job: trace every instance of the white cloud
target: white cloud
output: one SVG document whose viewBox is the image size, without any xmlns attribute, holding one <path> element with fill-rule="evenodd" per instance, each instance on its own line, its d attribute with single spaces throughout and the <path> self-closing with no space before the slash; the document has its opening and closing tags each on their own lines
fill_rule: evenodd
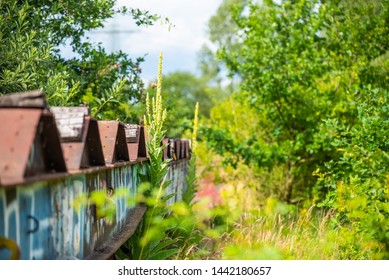
<svg viewBox="0 0 389 280">
<path fill-rule="evenodd" d="M 92 34 L 94 41 L 102 41 L 108 50 L 117 49 L 119 48 L 128 53 L 132 57 L 137 57 L 147 54 L 146 61 L 143 65 L 145 79 L 149 80 L 156 76 L 156 72 L 158 56 L 161 51 L 164 53 L 164 73 L 180 70 L 194 71 L 196 64 L 196 54 L 203 44 L 207 42 L 206 31 L 207 23 L 209 19 L 216 11 L 222 0 L 198 0 L 194 1 L 176 0 L 118 0 L 118 6 L 124 5 L 149 11 L 158 14 L 163 18 L 167 17 L 175 27 L 169 31 L 168 26 L 157 23 L 153 26 L 145 28 L 145 27 L 138 28 L 133 25 L 129 25 L 129 21 L 123 17 L 119 17 L 108 22 L 107 27 L 104 32 L 110 29 L 114 29 L 122 31 L 128 31 L 115 35 L 96 33 Z M 133 30 L 137 31 L 134 33 L 128 33 Z"/>
</svg>

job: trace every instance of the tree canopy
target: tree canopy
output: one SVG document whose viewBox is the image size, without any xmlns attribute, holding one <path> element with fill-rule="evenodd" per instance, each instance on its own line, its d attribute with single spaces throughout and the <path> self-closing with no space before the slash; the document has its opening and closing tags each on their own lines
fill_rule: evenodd
<svg viewBox="0 0 389 280">
<path fill-rule="evenodd" d="M 274 173 L 283 168 L 283 181 L 277 183 L 265 181 L 265 187 L 282 189 L 278 194 L 280 199 L 293 203 L 300 201 L 309 205 L 313 203 L 336 210 L 339 223 L 348 223 L 360 234 L 388 245 L 388 198 L 386 189 L 389 171 L 389 143 L 388 132 L 389 118 L 388 103 L 389 2 L 385 0 L 361 1 L 320 0 L 264 1 L 224 1 L 224 9 L 228 3 L 234 2 L 223 17 L 233 19 L 225 30 L 229 34 L 222 34 L 213 41 L 218 45 L 218 58 L 224 62 L 231 75 L 239 76 L 239 88 L 227 103 L 223 103 L 211 110 L 211 119 L 204 130 L 209 146 L 224 157 L 225 162 L 233 166 L 242 161 L 254 168 Z M 239 108 L 240 116 L 222 115 L 232 107 Z M 214 28 L 213 37 L 220 24 L 215 16 L 210 23 Z M 247 119 L 247 126 L 241 123 Z M 252 132 L 247 134 L 246 128 Z"/>
<path fill-rule="evenodd" d="M 122 14 L 127 16 L 132 26 L 153 24 L 160 17 L 141 10 L 115 6 L 116 0 L 53 1 L 49 0 L 28 0 L 24 1 L 16 0 L 1 1 L 0 8 L 0 94 L 41 88 L 45 90 L 50 104 L 55 105 L 78 105 L 83 102 L 88 102 L 95 116 L 110 119 L 137 120 L 137 112 L 130 106 L 142 99 L 143 89 L 143 83 L 139 76 L 141 72 L 140 64 L 144 58 L 130 59 L 129 55 L 120 51 L 115 53 L 107 53 L 101 45 L 93 45 L 86 37 L 87 32 L 103 26 L 105 21 L 117 14 Z M 65 43 L 69 44 L 75 53 L 75 58 L 69 59 L 62 57 L 59 47 Z"/>
</svg>

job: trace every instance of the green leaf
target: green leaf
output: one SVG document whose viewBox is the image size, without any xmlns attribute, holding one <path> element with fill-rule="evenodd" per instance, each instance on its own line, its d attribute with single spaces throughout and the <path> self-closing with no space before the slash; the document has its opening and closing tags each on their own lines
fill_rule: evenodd
<svg viewBox="0 0 389 280">
<path fill-rule="evenodd" d="M 177 248 L 172 248 L 174 249 L 163 250 L 156 253 L 152 255 L 147 258 L 149 260 L 166 260 L 170 258 L 172 256 L 178 253 L 179 249 Z"/>
</svg>

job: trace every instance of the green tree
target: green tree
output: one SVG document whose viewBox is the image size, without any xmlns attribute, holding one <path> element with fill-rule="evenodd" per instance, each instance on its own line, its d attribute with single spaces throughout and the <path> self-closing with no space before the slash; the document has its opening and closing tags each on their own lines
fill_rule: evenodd
<svg viewBox="0 0 389 280">
<path fill-rule="evenodd" d="M 260 4 L 254 1 L 231 10 L 235 24 L 240 27 L 233 41 L 241 43 L 238 49 L 220 45 L 218 55 L 226 64 L 230 72 L 240 77 L 240 88 L 235 98 L 212 109 L 210 123 L 206 130 L 209 145 L 233 165 L 243 160 L 252 167 L 258 167 L 261 187 L 274 187 L 268 178 L 275 178 L 280 190 L 284 181 L 287 186 L 286 191 L 278 193 L 279 197 L 289 202 L 300 201 L 307 206 L 314 204 L 330 209 L 332 226 L 342 237 L 342 255 L 352 259 L 365 257 L 366 252 L 373 252 L 376 258 L 388 258 L 389 234 L 388 182 L 389 178 L 388 97 L 389 0 L 362 1 L 316 0 L 274 1 L 267 0 Z M 252 135 L 238 131 L 242 120 L 250 121 L 249 129 Z M 233 107 L 242 115 L 238 118 L 224 113 Z M 286 175 L 277 178 L 280 167 Z M 278 194 L 261 190 L 261 194 Z"/>
<path fill-rule="evenodd" d="M 211 109 L 217 101 L 224 98 L 224 91 L 217 85 L 212 84 L 207 76 L 201 76 L 199 77 L 189 72 L 174 72 L 163 77 L 164 83 L 164 90 L 163 97 L 165 101 L 167 110 L 169 113 L 166 122 L 166 128 L 170 137 L 181 137 L 186 130 L 192 130 L 193 109 L 198 101 L 200 104 L 200 110 L 199 114 L 204 117 L 208 117 Z M 152 86 L 153 82 L 149 87 L 148 91 L 152 93 L 155 91 Z"/>
<path fill-rule="evenodd" d="M 237 50 L 240 46 L 239 38 L 236 34 L 240 32 L 240 27 L 238 23 L 234 20 L 234 12 L 241 13 L 248 4 L 250 2 L 247 0 L 224 0 L 219 7 L 215 14 L 209 19 L 208 26 L 208 31 L 209 39 L 215 44 L 219 47 L 225 46 L 224 47 L 232 50 L 233 49 Z"/>
<path fill-rule="evenodd" d="M 235 91 L 236 88 L 239 81 L 233 78 L 236 76 L 231 71 L 229 74 L 226 68 L 225 62 L 216 55 L 215 49 L 224 47 L 225 49 L 239 51 L 241 45 L 240 44 L 237 34 L 240 28 L 236 21 L 234 21 L 234 11 L 243 10 L 248 5 L 249 1 L 247 0 L 224 0 L 213 16 L 208 20 L 207 33 L 211 43 L 203 45 L 203 46 L 198 55 L 199 59 L 198 67 L 201 72 L 202 76 L 207 78 L 209 84 L 217 85 L 225 91 L 226 95 Z M 223 87 L 222 84 L 228 85 Z M 228 74 L 230 79 L 227 79 Z"/>
<path fill-rule="evenodd" d="M 130 59 L 127 54 L 120 52 L 109 54 L 99 45 L 94 47 L 85 36 L 87 32 L 103 26 L 105 20 L 119 13 L 127 16 L 136 25 L 152 25 L 159 17 L 144 11 L 124 7 L 116 8 L 116 0 L 55 1 L 45 0 L 28 0 L 24 1 L 14 0 L 2 1 L 0 3 L 0 94 L 5 94 L 13 92 L 40 88 L 45 90 L 50 104 L 57 105 L 77 105 L 83 102 L 88 102 L 92 108 L 92 112 L 98 117 L 113 119 L 119 118 L 123 120 L 136 119 L 136 113 L 130 107 L 142 98 L 143 84 L 139 76 L 142 57 L 135 60 Z M 68 59 L 62 58 L 58 47 L 66 43 L 70 44 L 77 58 Z"/>
<path fill-rule="evenodd" d="M 231 10 L 235 22 L 239 29 L 235 34 L 234 41 L 241 45 L 236 49 L 223 45 L 219 51 L 219 56 L 226 64 L 231 73 L 240 76 L 241 84 L 238 98 L 246 102 L 257 111 L 259 123 L 263 133 L 257 140 L 250 139 L 243 144 L 252 156 L 246 161 L 259 166 L 275 166 L 283 163 L 288 167 L 291 178 L 286 196 L 288 202 L 294 197 L 310 195 L 316 180 L 310 174 L 325 162 L 337 156 L 336 149 L 331 143 L 332 131 L 322 123 L 328 118 L 336 118 L 342 123 L 354 124 L 355 116 L 353 95 L 362 83 L 373 82 L 378 85 L 387 84 L 387 78 L 377 75 L 371 63 L 386 54 L 388 39 L 388 5 L 387 1 L 302 1 L 264 1 L 261 5 L 253 2 Z M 219 137 L 216 145 L 223 146 L 234 154 L 237 148 Z M 230 130 L 224 139 L 235 139 L 235 135 Z M 211 129 L 208 134 L 211 139 L 216 136 Z M 373 79 L 363 73 L 372 73 Z"/>
</svg>

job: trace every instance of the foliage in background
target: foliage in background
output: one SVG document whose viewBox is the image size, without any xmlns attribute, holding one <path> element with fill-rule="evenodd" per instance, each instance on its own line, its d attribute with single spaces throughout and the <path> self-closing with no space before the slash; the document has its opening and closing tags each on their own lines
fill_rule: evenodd
<svg viewBox="0 0 389 280">
<path fill-rule="evenodd" d="M 207 148 L 205 143 L 199 143 L 198 150 L 198 168 L 203 177 L 214 176 L 214 186 L 220 193 L 221 203 L 212 210 L 213 213 L 219 212 L 219 220 L 227 221 L 233 217 L 232 222 L 228 222 L 226 227 L 215 232 L 212 239 L 213 244 L 207 255 L 203 255 L 202 258 L 209 259 L 331 259 L 381 259 L 385 252 L 385 246 L 377 240 L 370 238 L 356 227 L 338 218 L 338 209 L 325 208 L 314 205 L 306 208 L 300 204 L 290 204 L 278 199 L 280 194 L 276 187 L 285 179 L 281 176 L 285 168 L 282 166 L 270 173 L 247 166 L 243 161 L 239 162 L 236 168 L 222 163 L 223 158 Z M 266 188 L 273 186 L 272 192 Z M 228 207 L 228 211 L 222 210 Z"/>
<path fill-rule="evenodd" d="M 363 84 L 368 82 L 387 86 L 388 78 L 377 74 L 377 67 L 372 64 L 378 60 L 384 66 L 388 42 L 388 1 L 327 1 L 323 3 L 312 0 L 291 2 L 286 0 L 279 4 L 272 1 L 264 1 L 263 5 L 252 3 L 234 8 L 231 12 L 240 31 L 236 33 L 236 39 L 241 43 L 239 50 L 220 46 L 219 55 L 225 62 L 232 73 L 240 77 L 241 84 L 236 103 L 251 107 L 257 114 L 256 126 L 260 127 L 260 132 L 242 140 L 240 134 L 229 129 L 223 132 L 216 126 L 210 126 L 207 134 L 216 149 L 221 149 L 235 156 L 236 162 L 242 154 L 249 154 L 245 162 L 259 167 L 285 165 L 290 176 L 285 200 L 289 200 L 312 197 L 312 191 L 316 181 L 311 173 L 327 161 L 338 156 L 335 148 L 331 144 L 331 130 L 324 127 L 324 120 L 335 117 L 341 123 L 353 124 L 355 117 L 355 103 L 353 94 L 358 91 L 363 92 Z M 322 198 L 325 193 L 318 195 Z"/>
<path fill-rule="evenodd" d="M 299 215 L 294 215 L 286 211 L 286 206 L 271 197 L 261 213 L 251 213 L 244 216 L 235 224 L 235 228 L 224 239 L 219 245 L 221 252 L 220 258 L 225 259 L 265 259 L 263 260 L 276 259 L 309 260 L 341 260 L 345 259 L 354 260 L 364 260 L 375 259 L 380 257 L 376 252 L 380 250 L 379 244 L 366 241 L 354 232 L 350 232 L 347 228 L 341 228 L 334 230 L 332 222 L 332 212 L 315 212 L 313 207 L 300 211 Z"/>
<path fill-rule="evenodd" d="M 141 25 L 151 25 L 161 17 L 142 10 L 115 6 L 116 0 L 88 0 L 82 1 L 74 0 L 70 1 L 30 0 L 23 1 L 11 0 L 1 0 L 0 8 L 0 94 L 36 89 L 40 88 L 46 91 L 49 103 L 53 105 L 78 105 L 85 102 L 89 104 L 92 109 L 92 114 L 100 118 L 111 119 L 120 119 L 124 121 L 136 121 L 139 115 L 136 103 L 142 100 L 143 88 L 143 83 L 139 76 L 141 72 L 140 65 L 144 58 L 133 60 L 124 52 L 108 53 L 99 45 L 92 45 L 86 36 L 88 32 L 104 26 L 104 21 L 118 14 L 126 15 L 133 23 L 133 27 Z M 73 50 L 75 57 L 70 59 L 62 57 L 59 48 L 67 43 Z"/>
<path fill-rule="evenodd" d="M 276 244 L 271 251 L 277 253 L 278 258 L 332 258 L 347 259 L 388 258 L 388 209 L 389 197 L 387 185 L 389 180 L 388 151 L 388 100 L 389 0 L 361 1 L 314 1 L 263 1 L 262 5 L 255 1 L 225 1 L 210 25 L 216 30 L 212 35 L 219 49 L 218 56 L 227 66 L 232 76 L 238 77 L 240 85 L 232 97 L 217 104 L 211 111 L 209 120 L 203 122 L 202 133 L 209 148 L 202 147 L 198 156 L 201 161 L 199 168 L 205 177 L 213 174 L 215 184 L 221 188 L 225 187 L 237 197 L 244 188 L 248 189 L 247 197 L 254 196 L 257 200 L 248 202 L 256 211 L 265 209 L 270 198 L 287 202 L 287 207 L 299 207 L 292 221 L 282 216 L 283 222 L 276 223 L 274 237 L 254 248 L 252 258 L 261 258 L 261 248 L 277 241 L 291 242 L 299 237 L 296 233 L 311 227 L 317 227 L 322 223 L 315 207 L 312 214 L 314 223 L 306 222 L 300 231 L 293 226 L 301 217 L 301 211 L 317 204 L 330 214 L 323 231 L 311 231 L 305 238 L 316 238 L 325 254 L 310 254 L 301 247 L 301 253 L 285 253 L 282 244 Z M 267 222 L 269 215 L 263 212 L 257 219 L 263 219 L 256 228 L 251 222 L 242 224 L 230 241 L 237 242 L 232 250 L 226 241 L 222 250 L 226 249 L 231 255 L 240 256 L 237 247 L 244 247 L 242 238 L 251 228 L 253 235 L 246 241 L 251 245 L 263 227 L 272 227 Z M 226 18 L 233 18 L 233 23 L 227 21 L 225 30 L 214 28 L 223 25 L 221 14 Z M 330 254 L 328 248 L 339 250 L 339 254 Z M 282 230 L 290 225 L 290 231 Z"/>
<path fill-rule="evenodd" d="M 166 108 L 169 113 L 167 117 L 165 126 L 169 137 L 181 137 L 187 134 L 187 131 L 192 130 L 193 108 L 200 99 L 203 104 L 200 109 L 200 114 L 205 117 L 209 116 L 211 108 L 227 95 L 227 94 L 220 85 L 212 85 L 210 82 L 210 78 L 203 75 L 197 76 L 189 72 L 174 72 L 163 77 L 164 81 L 164 90 L 163 97 L 165 101 Z M 149 92 L 154 92 L 155 83 L 151 83 L 148 89 Z"/>
<path fill-rule="evenodd" d="M 210 39 L 218 48 L 218 57 L 213 57 L 213 49 L 205 46 L 200 54 L 200 77 L 187 73 L 174 73 L 164 77 L 167 95 L 161 92 L 161 74 L 159 70 L 157 93 L 151 106 L 148 98 L 146 124 L 148 128 L 151 183 L 142 185 L 135 202 L 146 204 L 149 208 L 144 220 L 134 235 L 117 253 L 118 258 L 143 259 L 237 258 L 294 259 L 366 259 L 389 257 L 389 143 L 388 72 L 389 50 L 389 0 L 327 0 L 263 1 L 225 0 L 209 24 Z M 117 13 L 127 14 L 138 25 L 151 25 L 158 17 L 143 11 L 114 7 L 115 0 L 101 1 L 0 0 L 0 94 L 43 87 L 51 105 L 77 105 L 86 101 L 92 108 L 92 114 L 100 118 L 135 121 L 144 107 L 138 103 L 143 100 L 143 84 L 139 77 L 142 58 L 132 60 L 122 52 L 109 54 L 100 46 L 91 45 L 85 37 L 86 32 L 102 26 L 104 21 Z M 208 143 L 199 143 L 189 166 L 188 187 L 182 202 L 169 205 L 170 196 L 165 195 L 167 162 L 162 162 L 162 148 L 160 144 L 167 129 L 170 136 L 180 136 L 191 128 L 192 108 L 198 99 L 202 103 L 201 115 L 210 119 L 201 121 L 203 127 L 198 135 Z M 194 160 L 202 163 L 196 171 L 212 181 L 221 198 L 220 204 L 212 208 L 208 200 L 192 201 L 198 184 Z M 83 200 L 96 204 L 99 216 L 110 218 L 114 198 L 101 191 Z M 65 43 L 69 43 L 76 55 L 72 60 L 61 57 L 59 47 Z M 232 81 L 223 81 L 221 77 L 227 66 Z M 162 108 L 162 95 L 171 114 L 164 115 Z"/>
<path fill-rule="evenodd" d="M 191 142 L 191 157 L 188 166 L 188 173 L 186 177 L 186 189 L 182 195 L 182 200 L 186 205 L 191 206 L 195 198 L 196 193 L 198 189 L 198 186 L 196 170 L 196 155 L 197 141 L 198 121 L 199 107 L 199 103 L 196 103 L 194 114 L 193 126 L 193 130 Z"/>
<path fill-rule="evenodd" d="M 353 125 L 343 124 L 336 119 L 331 119 L 326 122 L 326 126 L 331 129 L 334 135 L 331 144 L 337 149 L 338 157 L 327 162 L 323 168 L 314 173 L 319 179 L 319 185 L 328 190 L 327 199 L 321 204 L 336 210 L 336 221 L 351 228 L 359 236 L 363 236 L 365 240 L 372 242 L 379 241 L 384 247 L 381 257 L 389 258 L 389 191 L 388 187 L 389 179 L 389 136 L 388 132 L 389 126 L 389 93 L 387 89 L 372 88 L 368 86 L 356 94 L 355 99 L 356 106 L 354 110 L 356 116 Z"/>
</svg>

